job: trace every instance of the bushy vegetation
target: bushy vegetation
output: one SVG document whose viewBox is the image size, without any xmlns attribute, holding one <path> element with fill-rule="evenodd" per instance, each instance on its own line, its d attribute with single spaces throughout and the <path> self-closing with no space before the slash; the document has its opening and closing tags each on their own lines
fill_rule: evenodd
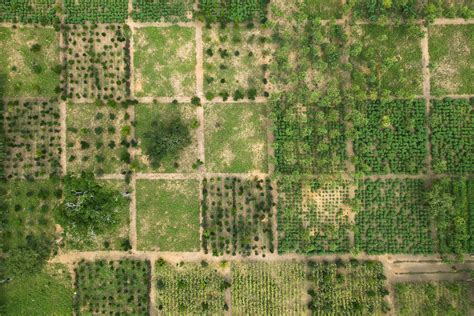
<svg viewBox="0 0 474 316">
<path fill-rule="evenodd" d="M 221 315 L 228 307 L 225 302 L 224 291 L 231 285 L 224 278 L 217 266 L 210 265 L 206 262 L 199 263 L 181 263 L 174 266 L 160 259 L 155 263 L 156 281 L 152 286 L 156 286 L 157 292 L 156 307 L 160 314 L 203 315 Z"/>
<path fill-rule="evenodd" d="M 133 9 L 132 16 L 135 21 L 147 22 L 158 21 L 185 21 L 189 20 L 188 15 L 192 10 L 193 1 L 189 0 L 176 0 L 172 1 L 166 0 L 133 0 Z"/>
<path fill-rule="evenodd" d="M 389 293 L 384 284 L 386 279 L 383 271 L 383 267 L 381 263 L 372 261 L 361 262 L 354 260 L 347 262 L 340 261 L 332 262 L 309 262 L 309 268 L 308 279 L 310 283 L 310 288 L 308 293 L 311 297 L 309 308 L 313 315 L 373 315 L 387 313 L 390 308 L 384 298 Z"/>
<path fill-rule="evenodd" d="M 218 22 L 224 23 L 229 22 L 235 22 L 239 23 L 256 19 L 261 22 L 265 22 L 267 18 L 267 7 L 270 1 L 268 0 L 199 0 L 199 14 L 207 23 Z"/>
<path fill-rule="evenodd" d="M 273 204 L 273 189 L 270 179 L 242 179 L 233 177 L 219 178 L 203 179 L 202 220 L 203 233 L 202 240 L 202 247 L 205 253 L 211 252 L 217 256 L 226 254 L 255 255 L 264 254 L 268 252 L 274 253 Z"/>
<path fill-rule="evenodd" d="M 472 173 L 474 170 L 474 155 L 472 154 L 474 150 L 474 113 L 473 109 L 474 103 L 474 98 L 470 99 L 454 99 L 432 100 L 432 107 L 430 120 L 431 136 L 432 167 L 435 172 L 440 173 Z"/>
<path fill-rule="evenodd" d="M 309 180 L 281 177 L 278 183 L 278 249 L 278 253 L 294 252 L 306 254 L 347 252 L 350 250 L 349 237 L 350 222 L 348 216 L 349 204 L 348 185 L 346 181 Z"/>
<path fill-rule="evenodd" d="M 128 17 L 128 0 L 64 0 L 65 17 L 66 15 L 65 22 L 69 24 L 81 24 L 85 22 L 114 23 L 124 22 Z"/>
<path fill-rule="evenodd" d="M 141 261 L 130 259 L 118 261 L 110 261 L 100 260 L 93 262 L 80 261 L 75 268 L 76 277 L 75 284 L 76 289 L 74 311 L 78 314 L 112 314 L 145 315 L 149 315 L 149 310 L 150 266 L 149 262 Z"/>
<path fill-rule="evenodd" d="M 31 23 L 49 24 L 58 23 L 59 21 L 56 15 L 57 10 L 56 8 L 56 0 L 2 0 L 0 3 L 0 22 L 8 22 Z"/>
<path fill-rule="evenodd" d="M 293 262 L 275 262 L 271 263 L 263 262 L 253 262 L 232 263 L 231 268 L 232 282 L 231 286 L 232 300 L 232 313 L 239 315 L 302 315 L 306 311 L 302 297 L 305 287 L 305 267 L 303 263 Z"/>
<path fill-rule="evenodd" d="M 402 179 L 398 180 L 370 180 L 360 181 L 356 190 L 355 198 L 358 205 L 355 209 L 356 216 L 355 247 L 370 254 L 399 253 L 425 254 L 434 252 L 434 242 L 431 229 L 431 213 L 426 205 L 424 184 L 422 180 Z"/>
<path fill-rule="evenodd" d="M 415 174 L 425 170 L 425 161 L 427 153 L 427 131 L 425 115 L 425 101 L 421 99 L 415 100 L 397 100 L 389 102 L 377 101 L 358 104 L 351 115 L 354 129 L 353 138 L 356 170 L 365 173 L 408 173 Z"/>
</svg>

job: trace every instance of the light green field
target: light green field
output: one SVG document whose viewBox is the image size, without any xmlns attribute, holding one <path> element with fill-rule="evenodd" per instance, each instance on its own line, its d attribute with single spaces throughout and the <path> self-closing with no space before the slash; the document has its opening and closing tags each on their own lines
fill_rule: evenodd
<svg viewBox="0 0 474 316">
<path fill-rule="evenodd" d="M 447 26 L 434 26 L 429 29 L 429 48 L 431 72 L 431 94 L 440 96 L 448 94 L 470 94 L 474 93 L 474 25 L 449 25 Z"/>
<path fill-rule="evenodd" d="M 170 26 L 172 27 L 148 27 L 136 29 L 133 34 L 134 48 L 134 79 L 133 86 L 136 96 L 140 97 L 144 96 L 163 97 L 192 96 L 195 94 L 196 81 L 195 69 L 196 65 L 195 48 L 195 32 L 194 28 L 188 27 Z"/>
<path fill-rule="evenodd" d="M 208 172 L 231 172 L 235 173 L 254 172 L 266 172 L 268 156 L 266 128 L 266 106 L 262 104 L 214 104 L 205 106 L 205 143 L 206 167 Z"/>
<path fill-rule="evenodd" d="M 59 56 L 59 40 L 55 31 L 51 28 L 21 28 L 13 29 L 0 27 L 0 45 L 2 52 L 0 55 L 0 97 L 3 95 L 9 97 L 47 97 L 55 95 L 55 89 L 59 84 L 59 75 L 52 68 L 60 63 Z M 40 49 L 36 52 L 32 52 L 31 47 L 36 44 L 40 44 Z"/>
<path fill-rule="evenodd" d="M 198 251 L 200 243 L 199 236 L 199 183 L 195 180 L 138 180 L 136 184 L 137 206 L 137 241 L 138 249 L 143 250 L 176 251 Z"/>
</svg>

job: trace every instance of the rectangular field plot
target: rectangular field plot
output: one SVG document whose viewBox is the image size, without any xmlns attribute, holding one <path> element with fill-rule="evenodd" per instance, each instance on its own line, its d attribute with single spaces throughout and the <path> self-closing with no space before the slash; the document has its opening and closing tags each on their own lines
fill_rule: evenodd
<svg viewBox="0 0 474 316">
<path fill-rule="evenodd" d="M 129 149 L 131 138 L 131 125 L 130 116 L 132 110 L 129 108 L 125 109 L 121 106 L 111 106 L 100 103 L 92 104 L 75 104 L 69 103 L 67 107 L 67 146 L 68 172 L 79 172 L 85 170 L 92 171 L 96 174 L 101 175 L 105 173 L 110 174 L 117 174 L 124 170 L 130 161 Z"/>
<path fill-rule="evenodd" d="M 426 167 L 425 161 L 427 154 L 427 131 L 425 113 L 425 101 L 421 99 L 412 101 L 404 100 L 399 100 L 388 102 L 377 101 L 358 104 L 356 108 L 361 115 L 361 119 L 354 123 L 354 143 L 355 163 L 357 171 L 376 174 L 391 173 L 407 173 L 412 174 L 424 171 Z"/>
<path fill-rule="evenodd" d="M 55 95 L 55 89 L 59 86 L 60 78 L 59 39 L 55 30 L 50 27 L 40 27 L 36 28 L 28 27 L 8 28 L 0 27 L 0 47 L 2 47 L 2 54 L 0 54 L 0 96 L 13 97 L 50 97 Z"/>
<path fill-rule="evenodd" d="M 176 251 L 199 251 L 199 184 L 197 180 L 138 180 L 136 185 L 137 195 L 137 229 L 138 249 L 143 250 Z"/>
<path fill-rule="evenodd" d="M 249 22 L 253 20 L 260 20 L 262 23 L 266 21 L 267 7 L 270 1 L 264 0 L 244 0 L 246 1 L 239 0 L 230 2 L 226 0 L 199 0 L 198 3 L 199 13 L 208 23 L 217 22 L 221 22 L 224 24 L 230 22 L 235 22 L 239 23 L 244 22 Z"/>
<path fill-rule="evenodd" d="M 138 97 L 146 96 L 157 97 L 182 97 L 186 96 L 190 97 L 196 94 L 196 61 L 195 38 L 195 29 L 191 27 L 187 27 L 171 26 L 172 27 L 146 27 L 133 29 L 134 57 L 134 74 L 133 83 L 134 95 Z"/>
<path fill-rule="evenodd" d="M 199 157 L 198 152 L 197 134 L 196 129 L 199 125 L 197 119 L 196 107 L 186 104 L 152 104 L 148 105 L 140 104 L 135 106 L 136 124 L 136 136 L 138 143 L 138 147 L 135 155 L 136 159 L 134 163 L 139 171 L 148 172 L 163 172 L 167 173 L 180 172 L 191 172 L 195 171 L 197 161 Z"/>
<path fill-rule="evenodd" d="M 357 44 L 351 49 L 351 62 L 355 65 L 352 74 L 352 84 L 354 89 L 361 91 L 363 96 L 372 98 L 385 96 L 408 97 L 422 94 L 422 59 L 420 43 L 422 35 L 421 31 L 413 31 L 413 26 L 393 26 L 363 25 L 358 29 L 354 29 L 353 36 Z"/>
<path fill-rule="evenodd" d="M 85 100 L 99 99 L 120 101 L 126 99 L 130 94 L 130 72 L 129 31 L 127 26 L 119 24 L 94 24 L 90 25 L 68 25 L 64 35 L 66 46 L 66 58 L 67 62 L 65 82 L 67 97 L 74 100 L 87 99 Z"/>
<path fill-rule="evenodd" d="M 211 104 L 204 107 L 205 121 L 206 167 L 208 172 L 231 172 L 235 173 L 256 172 L 266 172 L 268 168 L 268 153 L 267 130 L 268 126 L 266 118 L 267 114 L 266 105 L 262 104 Z"/>
<path fill-rule="evenodd" d="M 333 263 L 321 262 L 309 262 L 308 280 L 310 283 L 310 289 L 308 292 L 311 297 L 309 305 L 312 315 L 379 315 L 386 314 L 389 310 L 389 306 L 384 297 L 388 295 L 388 291 L 385 287 L 385 277 L 382 264 L 378 262 L 366 261 L 368 262 L 359 262 L 355 260 L 348 261 L 350 262 L 337 261 Z"/>
<path fill-rule="evenodd" d="M 260 262 L 242 262 L 231 264 L 232 283 L 231 287 L 232 299 L 232 314 L 239 315 L 304 315 L 306 311 L 304 298 L 306 294 L 305 277 L 305 267 L 303 263 L 291 262 L 276 262 L 272 263 Z"/>
<path fill-rule="evenodd" d="M 469 283 L 459 282 L 454 283 L 448 282 L 426 282 L 422 283 L 400 283 L 395 285 L 395 303 L 397 314 L 401 316 L 422 315 L 469 315 L 470 306 L 472 306 L 472 298 L 469 300 Z"/>
<path fill-rule="evenodd" d="M 93 262 L 89 262 L 83 261 L 79 262 L 75 268 L 76 278 L 76 286 L 75 309 L 76 313 L 90 315 L 106 314 L 113 315 L 148 315 L 149 309 L 150 266 L 149 262 L 128 259 L 119 261 L 110 261 L 100 260 Z"/>
<path fill-rule="evenodd" d="M 470 99 L 457 99 L 433 100 L 432 103 L 430 123 L 432 135 L 431 136 L 432 166 L 434 171 L 438 173 L 470 173 L 474 172 L 474 98 Z"/>
<path fill-rule="evenodd" d="M 169 22 L 188 21 L 192 16 L 193 5 L 194 1 L 190 0 L 177 0 L 171 1 L 151 0 L 133 0 L 133 11 L 131 15 L 135 21 L 146 22 L 162 21 Z"/>
<path fill-rule="evenodd" d="M 227 26 L 224 28 L 217 26 L 205 28 L 203 36 L 204 48 L 204 92 L 207 99 L 210 100 L 218 96 L 222 97 L 225 101 L 229 97 L 237 100 L 244 98 L 254 99 L 256 97 L 268 96 L 270 91 L 267 71 L 271 57 L 271 47 L 269 44 L 270 40 L 261 28 L 247 29 L 236 24 Z"/>
<path fill-rule="evenodd" d="M 71 234 L 66 229 L 63 235 L 62 241 L 60 245 L 63 251 L 99 251 L 118 250 L 125 251 L 130 250 L 131 247 L 129 237 L 130 212 L 129 209 L 131 189 L 124 181 L 118 180 L 97 180 L 97 183 L 106 189 L 115 191 L 116 199 L 121 201 L 120 205 L 115 210 L 115 224 L 107 229 L 107 231 L 100 233 L 95 233 L 88 235 L 79 233 Z"/>
<path fill-rule="evenodd" d="M 356 224 L 355 240 L 356 248 L 369 254 L 398 253 L 425 254 L 433 252 L 433 243 L 430 211 L 426 208 L 424 197 L 425 192 L 423 180 L 404 179 L 400 180 L 373 181 L 369 180 L 359 182 L 356 192 L 356 199 L 360 208 L 357 212 L 355 220 Z"/>
<path fill-rule="evenodd" d="M 125 22 L 128 16 L 128 0 L 99 0 L 101 1 L 93 0 L 64 0 L 65 18 L 65 22 L 73 24 L 82 24 L 86 22 L 107 23 L 116 23 Z"/>
<path fill-rule="evenodd" d="M 47 175 L 57 175 L 61 174 L 60 156 L 61 152 L 61 145 L 60 140 L 61 136 L 60 117 L 59 107 L 56 101 L 12 101 L 4 102 L 0 99 L 0 108 L 2 112 L 0 117 L 0 121 L 3 126 L 3 135 L 5 143 L 5 155 L 3 165 L 6 179 L 16 178 L 33 177 L 33 178 Z"/>
<path fill-rule="evenodd" d="M 56 8 L 55 6 L 57 2 L 54 0 L 31 0 L 27 1 L 21 0 L 3 0 L 0 3 L 0 22 L 12 22 L 44 24 L 52 24 L 54 21 L 59 20 L 56 16 Z"/>
<path fill-rule="evenodd" d="M 202 246 L 205 253 L 211 252 L 213 255 L 238 254 L 245 256 L 254 255 L 264 255 L 268 252 L 274 253 L 274 226 L 272 185 L 269 179 L 243 179 L 231 177 L 221 178 L 215 178 L 203 179 L 202 222 L 203 231 Z"/>
<path fill-rule="evenodd" d="M 159 315 L 224 315 L 225 311 L 228 307 L 225 301 L 224 291 L 230 284 L 225 281 L 222 268 L 216 264 L 203 265 L 198 263 L 184 263 L 173 265 L 162 260 L 158 260 L 155 267 L 156 281 L 152 286 L 156 286 L 157 290 L 156 307 Z"/>
<path fill-rule="evenodd" d="M 281 178 L 278 184 L 278 253 L 294 252 L 307 254 L 348 252 L 350 250 L 349 235 L 351 211 L 349 205 L 349 183 L 345 182 L 322 183 L 317 180 L 300 180 Z"/>
<path fill-rule="evenodd" d="M 431 77 L 431 94 L 441 96 L 449 94 L 474 94 L 474 89 L 473 85 L 474 79 L 474 25 L 447 25 L 443 26 L 434 26 L 429 28 L 429 46 Z"/>
</svg>

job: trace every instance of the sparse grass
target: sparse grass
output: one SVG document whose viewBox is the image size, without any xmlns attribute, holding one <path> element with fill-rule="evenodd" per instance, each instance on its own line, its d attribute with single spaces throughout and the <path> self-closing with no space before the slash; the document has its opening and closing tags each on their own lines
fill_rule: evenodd
<svg viewBox="0 0 474 316">
<path fill-rule="evenodd" d="M 176 104 L 152 104 L 148 105 L 140 104 L 135 107 L 136 119 L 136 136 L 138 143 L 138 150 L 136 153 L 136 160 L 134 164 L 137 170 L 145 172 L 163 172 L 167 173 L 180 172 L 193 172 L 193 164 L 198 160 L 198 150 L 196 129 L 198 124 L 196 113 L 196 108 L 190 105 Z M 149 159 L 141 146 L 141 142 L 144 135 L 149 129 L 153 120 L 159 119 L 170 118 L 174 116 L 179 116 L 190 128 L 191 137 L 192 143 L 183 150 L 178 158 L 168 157 L 161 161 L 161 166 L 158 168 L 151 167 Z"/>
<path fill-rule="evenodd" d="M 408 97 L 422 94 L 422 65 L 420 41 L 420 30 L 417 26 L 409 25 L 394 26 L 364 25 L 354 29 L 353 35 L 355 43 L 351 50 L 351 61 L 354 66 L 352 73 L 352 83 L 354 89 L 362 91 L 369 98 L 373 99 L 377 97 L 386 96 Z"/>
<path fill-rule="evenodd" d="M 0 83 L 3 91 L 0 90 L 0 96 L 15 97 L 49 97 L 55 95 L 55 89 L 59 84 L 59 73 L 52 69 L 60 63 L 59 56 L 59 41 L 56 33 L 53 28 L 22 28 L 20 27 L 15 29 L 0 27 L 0 47 L 2 47 L 2 52 L 0 55 Z M 41 45 L 39 51 L 34 51 L 30 48 L 35 44 Z"/>
<path fill-rule="evenodd" d="M 2 307 L 2 314 L 7 315 L 29 315 L 33 316 L 50 315 L 72 315 L 73 311 L 73 290 L 69 273 L 67 267 L 56 264 L 55 265 L 47 266 L 41 271 L 35 274 L 16 277 L 14 279 L 0 285 L 0 304 Z"/>
<path fill-rule="evenodd" d="M 318 17 L 322 19 L 330 19 L 334 18 L 338 19 L 342 18 L 343 12 L 343 6 L 341 0 L 314 0 L 306 2 L 306 9 L 312 10 L 312 11 L 316 12 Z"/>
<path fill-rule="evenodd" d="M 138 180 L 136 185 L 137 197 L 137 231 L 138 249 L 143 250 L 176 251 L 199 251 L 199 235 L 199 183 L 195 180 Z"/>
<path fill-rule="evenodd" d="M 208 172 L 229 172 L 240 173 L 256 171 L 261 172 L 267 172 L 268 154 L 266 128 L 267 106 L 262 104 L 213 104 L 205 106 L 205 117 L 206 121 L 205 130 L 206 156 L 206 167 Z"/>
<path fill-rule="evenodd" d="M 429 29 L 429 46 L 431 77 L 431 94 L 439 96 L 450 94 L 474 94 L 474 88 L 473 84 L 474 80 L 474 25 L 447 25 L 445 26 L 434 26 Z"/>
<path fill-rule="evenodd" d="M 196 80 L 195 69 L 196 65 L 195 48 L 195 32 L 194 28 L 188 27 L 170 26 L 172 27 L 147 27 L 136 29 L 133 34 L 134 48 L 134 65 L 135 69 L 133 87 L 134 85 L 135 95 L 139 97 L 143 96 L 164 97 L 191 96 L 195 95 Z"/>
</svg>

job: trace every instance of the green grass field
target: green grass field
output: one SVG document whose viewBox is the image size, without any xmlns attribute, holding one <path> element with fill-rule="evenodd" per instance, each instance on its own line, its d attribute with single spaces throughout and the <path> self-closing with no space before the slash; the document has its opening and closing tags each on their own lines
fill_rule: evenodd
<svg viewBox="0 0 474 316">
<path fill-rule="evenodd" d="M 143 250 L 178 251 L 198 251 L 200 243 L 199 238 L 199 196 L 198 198 L 199 183 L 195 180 L 138 180 L 136 185 L 137 203 L 137 240 L 138 249 Z"/>
<path fill-rule="evenodd" d="M 267 109 L 265 105 L 259 104 L 212 104 L 205 107 L 205 141 L 206 167 L 208 172 L 232 172 L 236 173 L 251 172 L 267 172 L 268 155 L 266 128 L 266 121 Z"/>
<path fill-rule="evenodd" d="M 474 88 L 473 84 L 474 80 L 474 25 L 449 25 L 447 26 L 434 26 L 429 29 L 429 46 L 431 77 L 431 94 L 439 96 L 450 94 L 474 94 Z"/>
<path fill-rule="evenodd" d="M 51 28 L 34 28 L 28 27 L 15 29 L 0 27 L 0 47 L 2 47 L 2 54 L 0 54 L 0 96 L 15 97 L 49 97 L 55 95 L 55 89 L 59 84 L 59 74 L 52 69 L 60 63 L 59 56 L 59 40 L 55 31 Z M 34 48 L 37 43 L 38 47 Z"/>
<path fill-rule="evenodd" d="M 148 27 L 136 29 L 133 34 L 134 48 L 134 59 L 135 75 L 133 85 L 136 96 L 170 97 L 179 96 L 192 96 L 195 94 L 196 80 L 195 69 L 196 65 L 195 48 L 195 32 L 194 28 L 186 27 L 172 26 L 159 28 L 153 27 Z"/>
<path fill-rule="evenodd" d="M 136 119 L 136 135 L 138 142 L 138 150 L 136 153 L 136 158 L 135 165 L 138 170 L 144 172 L 163 172 L 167 173 L 180 172 L 193 172 L 193 164 L 198 160 L 198 150 L 196 128 L 198 124 L 195 107 L 190 105 L 176 104 L 152 104 L 148 105 L 140 104 L 135 107 Z M 141 140 L 143 136 L 149 128 L 154 119 L 159 119 L 170 118 L 178 115 L 190 128 L 192 144 L 183 149 L 179 157 L 168 157 L 161 161 L 161 165 L 158 169 L 151 167 L 148 157 L 141 146 Z"/>
</svg>

